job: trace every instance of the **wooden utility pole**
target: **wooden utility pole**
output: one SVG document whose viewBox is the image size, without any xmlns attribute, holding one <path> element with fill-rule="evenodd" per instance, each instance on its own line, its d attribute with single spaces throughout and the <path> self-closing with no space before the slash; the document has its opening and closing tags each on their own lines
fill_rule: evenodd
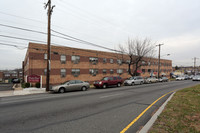
<svg viewBox="0 0 200 133">
<path fill-rule="evenodd" d="M 51 0 L 48 0 L 48 2 L 49 3 L 45 4 L 45 10 L 48 6 L 48 13 L 47 11 L 48 17 L 48 28 L 47 32 L 48 30 L 47 43 L 47 68 L 46 83 L 46 91 L 49 91 L 50 77 L 50 53 L 51 53 L 50 49 L 51 45 L 50 47 L 51 41 L 51 16 L 53 9 L 55 6 L 52 6 L 51 8 Z"/>
<path fill-rule="evenodd" d="M 196 76 L 196 60 L 200 58 L 198 58 L 194 57 L 194 73 Z"/>
<path fill-rule="evenodd" d="M 25 80 L 24 79 L 24 72 L 25 74 L 24 65 L 24 60 L 22 63 L 22 82 L 23 84 Z"/>
<path fill-rule="evenodd" d="M 160 44 L 155 46 L 159 46 L 158 61 L 158 78 L 160 78 L 160 55 L 161 47 L 160 49 L 161 45 L 165 45 L 164 44 Z"/>
</svg>

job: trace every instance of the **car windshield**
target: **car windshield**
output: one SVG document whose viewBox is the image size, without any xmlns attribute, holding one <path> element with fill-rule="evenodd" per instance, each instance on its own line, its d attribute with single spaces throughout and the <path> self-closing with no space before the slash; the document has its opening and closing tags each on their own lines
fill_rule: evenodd
<svg viewBox="0 0 200 133">
<path fill-rule="evenodd" d="M 107 77 L 105 77 L 100 80 L 106 81 L 110 78 Z"/>
<path fill-rule="evenodd" d="M 136 77 L 130 77 L 129 80 L 131 80 L 135 78 Z"/>
<path fill-rule="evenodd" d="M 69 82 L 69 81 L 70 80 L 66 81 L 60 84 L 65 84 Z"/>
</svg>

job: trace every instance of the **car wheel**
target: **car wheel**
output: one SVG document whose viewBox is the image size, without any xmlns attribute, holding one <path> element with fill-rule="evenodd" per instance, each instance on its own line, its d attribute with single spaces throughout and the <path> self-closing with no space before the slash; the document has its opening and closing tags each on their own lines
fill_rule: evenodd
<svg viewBox="0 0 200 133">
<path fill-rule="evenodd" d="M 132 82 L 131 86 L 132 84 L 132 86 L 136 84 L 133 82 Z"/>
<path fill-rule="evenodd" d="M 87 89 L 88 88 L 84 86 L 80 89 L 83 91 L 86 91 Z"/>
<path fill-rule="evenodd" d="M 64 93 L 65 92 L 65 88 L 60 88 L 59 91 L 60 93 Z"/>
<path fill-rule="evenodd" d="M 120 87 L 121 85 L 121 83 L 119 83 L 118 82 L 117 87 Z"/>
<path fill-rule="evenodd" d="M 103 89 L 107 88 L 107 85 L 105 84 L 103 84 Z"/>
<path fill-rule="evenodd" d="M 140 85 L 144 84 L 142 83 L 144 82 L 140 82 Z"/>
</svg>

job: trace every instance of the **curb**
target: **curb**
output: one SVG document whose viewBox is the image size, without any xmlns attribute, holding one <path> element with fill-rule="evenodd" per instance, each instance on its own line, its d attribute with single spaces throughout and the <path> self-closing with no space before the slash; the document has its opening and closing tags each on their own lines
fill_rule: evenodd
<svg viewBox="0 0 200 133">
<path fill-rule="evenodd" d="M 39 89 L 31 88 L 29 89 L 16 90 L 6 91 L 1 91 L 0 93 L 0 97 L 7 97 L 12 96 L 27 95 L 36 94 L 49 93 L 45 91 L 45 88 Z"/>
<path fill-rule="evenodd" d="M 139 132 L 140 133 L 147 133 L 149 129 L 153 126 L 154 122 L 156 121 L 158 117 L 162 112 L 164 109 L 166 105 L 171 99 L 175 93 L 174 91 L 170 96 L 162 105 L 158 110 L 151 118 Z"/>
</svg>

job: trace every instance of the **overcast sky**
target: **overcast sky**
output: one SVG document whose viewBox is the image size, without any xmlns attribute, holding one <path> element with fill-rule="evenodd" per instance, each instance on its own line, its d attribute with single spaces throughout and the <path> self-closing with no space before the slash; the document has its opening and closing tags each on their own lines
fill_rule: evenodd
<svg viewBox="0 0 200 133">
<path fill-rule="evenodd" d="M 161 54 L 162 58 L 172 60 L 173 66 L 177 65 L 192 66 L 194 61 L 194 57 L 200 58 L 200 0 L 52 0 L 52 5 L 57 6 L 53 9 L 52 18 L 52 29 L 71 36 L 113 49 L 117 48 L 118 44 L 126 44 L 128 38 L 137 38 L 135 37 L 143 38 L 147 37 L 158 44 L 163 43 L 161 50 Z M 0 0 L 0 24 L 8 25 L 40 31 L 47 32 L 47 10 L 44 9 L 44 4 L 48 0 Z M 24 31 L 0 26 L 0 70 L 5 69 L 21 68 L 26 52 L 29 41 L 25 41 L 21 40 L 2 37 L 2 35 L 31 39 L 33 40 L 46 41 L 46 35 Z M 52 37 L 52 43 L 66 46 L 99 50 L 105 50 L 84 44 L 77 43 L 58 38 Z M 1 44 L 7 44 L 16 45 L 19 47 L 8 46 L 4 46 Z M 197 60 L 197 65 L 200 65 L 200 59 Z M 170 56 L 165 56 L 163 55 L 170 54 Z"/>
</svg>

